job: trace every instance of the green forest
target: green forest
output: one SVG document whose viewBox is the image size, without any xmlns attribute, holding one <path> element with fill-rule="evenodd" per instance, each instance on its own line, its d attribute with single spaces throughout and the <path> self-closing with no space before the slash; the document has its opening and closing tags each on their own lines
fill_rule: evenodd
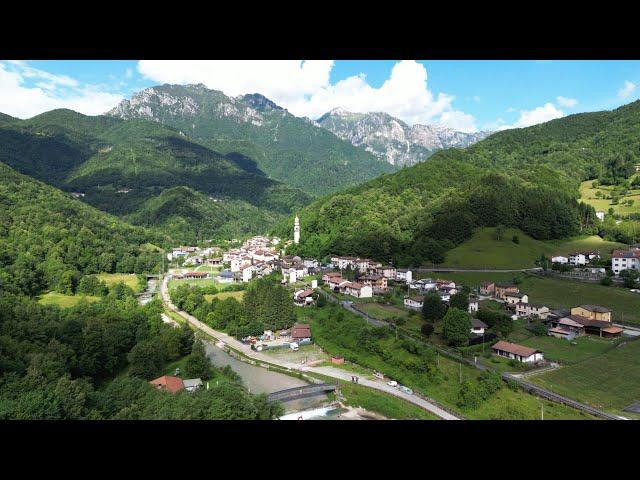
<svg viewBox="0 0 640 480">
<path fill-rule="evenodd" d="M 610 214 L 603 223 L 597 222 L 594 208 L 578 201 L 580 182 L 587 179 L 598 179 L 603 182 L 626 182 L 640 160 L 640 139 L 637 135 L 637 127 L 640 122 L 640 102 L 635 102 L 613 111 L 578 114 L 531 127 L 499 132 L 465 149 L 449 149 L 435 153 L 428 161 L 392 174 L 383 175 L 366 183 L 317 200 L 298 213 L 303 233 L 301 243 L 293 248 L 291 253 L 321 257 L 331 254 L 366 256 L 403 266 L 442 262 L 446 252 L 471 237 L 475 228 L 501 225 L 518 228 L 538 240 L 558 239 L 580 234 L 599 234 L 608 240 L 631 243 L 639 241 L 638 219 L 627 218 L 619 222 Z M 289 237 L 293 220 L 291 216 L 274 227 L 274 233 Z"/>
</svg>

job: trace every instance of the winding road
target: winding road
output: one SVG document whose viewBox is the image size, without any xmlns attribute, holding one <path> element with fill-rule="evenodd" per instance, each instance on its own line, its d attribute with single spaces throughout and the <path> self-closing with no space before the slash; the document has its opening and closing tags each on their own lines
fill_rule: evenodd
<svg viewBox="0 0 640 480">
<path fill-rule="evenodd" d="M 182 317 L 194 327 L 212 337 L 218 342 L 216 346 L 220 349 L 219 342 L 223 342 L 232 348 L 242 352 L 244 356 L 261 362 L 278 366 L 286 369 L 319 374 L 336 379 L 350 381 L 353 376 L 361 376 L 356 372 L 351 372 L 331 367 L 315 367 L 280 361 L 262 353 L 248 349 L 246 345 L 225 333 L 213 329 L 186 312 L 180 310 L 171 302 L 168 291 L 168 282 L 171 276 L 170 274 L 164 277 L 160 288 L 161 298 L 166 307 Z M 420 407 L 445 420 L 460 420 L 461 418 L 443 409 L 430 400 L 416 395 L 410 395 L 396 388 L 390 386 L 382 380 L 371 380 L 360 377 L 359 384 L 394 396 L 402 399 Z"/>
</svg>

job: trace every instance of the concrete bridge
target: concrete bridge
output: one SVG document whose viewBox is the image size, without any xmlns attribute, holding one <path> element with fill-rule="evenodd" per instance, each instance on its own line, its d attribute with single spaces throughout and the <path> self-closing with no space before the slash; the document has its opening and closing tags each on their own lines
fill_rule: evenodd
<svg viewBox="0 0 640 480">
<path fill-rule="evenodd" d="M 337 389 L 337 384 L 321 383 L 322 384 L 317 384 L 291 388 L 272 393 L 268 395 L 268 401 L 279 401 L 283 402 L 325 393 L 329 391 L 333 391 Z"/>
</svg>

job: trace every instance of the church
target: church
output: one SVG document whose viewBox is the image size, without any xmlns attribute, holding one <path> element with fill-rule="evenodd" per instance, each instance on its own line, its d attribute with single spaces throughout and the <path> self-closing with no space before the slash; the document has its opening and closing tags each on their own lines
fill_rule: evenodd
<svg viewBox="0 0 640 480">
<path fill-rule="evenodd" d="M 300 236 L 300 225 L 298 216 L 296 215 L 294 223 L 294 244 L 299 244 Z"/>
</svg>

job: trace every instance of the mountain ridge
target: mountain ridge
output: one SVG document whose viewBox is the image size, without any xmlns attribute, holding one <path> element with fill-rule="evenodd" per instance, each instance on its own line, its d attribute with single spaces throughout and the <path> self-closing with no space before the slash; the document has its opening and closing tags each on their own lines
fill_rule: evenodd
<svg viewBox="0 0 640 480">
<path fill-rule="evenodd" d="M 357 146 L 362 147 L 376 156 L 394 165 L 411 166 L 426 159 L 436 151 L 447 148 L 464 148 L 488 136 L 493 132 L 466 133 L 457 131 L 445 126 L 436 124 L 432 125 L 415 124 L 411 126 L 401 120 L 383 112 L 354 113 L 339 107 L 325 113 L 315 123 Z"/>
</svg>

